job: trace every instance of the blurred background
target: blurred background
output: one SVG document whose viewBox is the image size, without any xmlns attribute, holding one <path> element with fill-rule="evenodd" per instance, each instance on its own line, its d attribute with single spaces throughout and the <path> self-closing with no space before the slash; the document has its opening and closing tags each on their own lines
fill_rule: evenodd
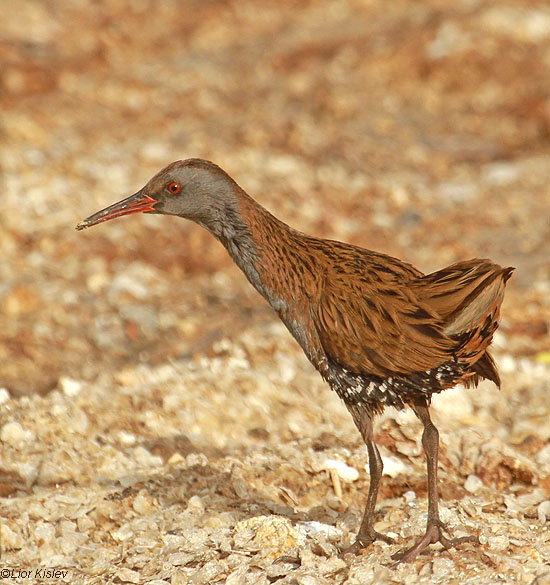
<svg viewBox="0 0 550 585">
<path fill-rule="evenodd" d="M 14 394 L 50 391 L 64 375 L 92 381 L 98 373 L 131 362 L 158 363 L 198 351 L 236 330 L 276 319 L 231 263 L 222 247 L 198 227 L 174 218 L 135 216 L 77 233 L 73 227 L 81 218 L 136 191 L 159 169 L 175 159 L 200 156 L 217 162 L 263 205 L 296 228 L 318 236 L 341 239 L 403 258 L 427 272 L 458 260 L 478 256 L 518 268 L 510 284 L 502 331 L 513 340 L 515 352 L 531 357 L 548 348 L 550 220 L 550 12 L 545 1 L 388 2 L 343 0 L 263 2 L 251 1 L 61 1 L 3 0 L 0 4 L 0 163 L 1 167 L 0 384 Z"/>
<path fill-rule="evenodd" d="M 79 566 L 91 579 L 72 574 L 71 583 L 139 582 L 142 570 L 159 583 L 198 583 L 268 584 L 286 573 L 271 562 L 297 544 L 299 523 L 320 520 L 342 545 L 357 528 L 367 488 L 366 450 L 347 412 L 303 356 L 301 350 L 215 240 L 198 226 L 174 217 L 135 215 L 77 232 L 73 228 L 84 217 L 139 190 L 157 170 L 177 159 L 202 156 L 219 164 L 253 197 L 288 224 L 317 236 L 339 239 L 405 259 L 427 273 L 464 258 L 483 257 L 517 268 L 507 288 L 502 320 L 493 348 L 504 381 L 501 393 L 489 382 L 472 391 L 457 388 L 434 398 L 434 418 L 442 434 L 441 489 L 448 521 L 480 536 L 481 545 L 426 564 L 417 582 L 495 583 L 495 568 L 506 582 L 529 583 L 548 566 L 550 459 L 550 11 L 547 0 L 366 0 L 262 1 L 254 0 L 101 0 L 0 0 L 0 533 L 4 563 Z M 418 422 L 411 413 L 388 410 L 376 426 L 387 473 L 379 497 L 380 531 L 396 530 L 401 542 L 423 532 L 426 476 Z M 343 583 L 348 570 L 332 544 L 304 538 L 301 574 L 279 583 Z M 395 582 L 385 567 L 395 547 L 374 545 L 370 555 L 353 561 L 348 585 Z M 354 467 L 337 491 L 332 460 Z"/>
</svg>

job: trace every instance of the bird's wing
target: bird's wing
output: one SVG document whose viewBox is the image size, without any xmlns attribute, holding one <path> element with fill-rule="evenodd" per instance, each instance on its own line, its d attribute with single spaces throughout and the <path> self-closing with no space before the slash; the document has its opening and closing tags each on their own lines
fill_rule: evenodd
<svg viewBox="0 0 550 585">
<path fill-rule="evenodd" d="M 493 334 L 499 325 L 500 309 L 504 295 L 505 284 L 514 268 L 503 268 L 487 260 L 474 259 L 455 264 L 426 276 L 411 283 L 411 288 L 420 300 L 441 316 L 444 333 L 457 341 L 456 354 L 463 360 L 475 363 L 482 355 L 491 342 Z"/>
<path fill-rule="evenodd" d="M 442 318 L 445 332 L 450 335 L 459 335 L 472 327 L 476 327 L 483 323 L 487 316 L 492 315 L 497 312 L 502 302 L 504 293 L 504 286 L 513 269 L 509 268 L 504 269 L 488 260 L 478 259 L 473 259 L 457 263 L 413 281 L 411 286 L 415 294 Z"/>
<path fill-rule="evenodd" d="M 382 271 L 377 268 L 363 270 L 349 269 L 344 265 L 327 275 L 316 299 L 310 304 L 320 341 L 328 358 L 353 372 L 384 377 L 391 375 L 405 375 L 434 368 L 451 358 L 456 343 L 444 333 L 440 316 L 427 304 L 420 301 L 414 291 L 409 286 L 410 280 L 421 279 L 421 275 L 403 271 L 396 272 L 389 267 Z"/>
</svg>

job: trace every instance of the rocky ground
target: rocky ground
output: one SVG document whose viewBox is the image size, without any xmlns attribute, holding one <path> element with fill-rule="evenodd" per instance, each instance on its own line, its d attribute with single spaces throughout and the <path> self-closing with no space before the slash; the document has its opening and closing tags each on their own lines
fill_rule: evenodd
<svg viewBox="0 0 550 585">
<path fill-rule="evenodd" d="M 417 583 L 550 583 L 550 74 L 550 11 L 545 1 L 367 2 L 348 0 L 273 3 L 254 1 L 81 2 L 10 0 L 0 3 L 0 227 L 0 581 L 26 582 L 281 585 Z M 386 411 L 375 431 L 387 469 L 379 499 L 377 529 L 395 536 L 397 545 L 376 544 L 361 557 L 340 559 L 337 552 L 357 530 L 368 485 L 366 451 L 345 409 L 323 383 L 286 331 L 208 233 L 175 217 L 134 216 L 76 233 L 73 226 L 87 215 L 137 190 L 164 164 L 195 155 L 216 161 L 259 201 L 288 223 L 315 235 L 345 240 L 403 258 L 426 272 L 475 255 L 517 267 L 508 289 L 494 351 L 504 382 L 500 392 L 488 382 L 469 392 L 459 387 L 435 398 L 433 412 L 442 440 L 441 474 L 442 514 L 454 534 L 475 534 L 481 543 L 446 552 L 435 547 L 411 564 L 391 569 L 391 554 L 422 533 L 426 512 L 425 462 L 420 445 L 420 425 L 410 412 Z"/>
</svg>

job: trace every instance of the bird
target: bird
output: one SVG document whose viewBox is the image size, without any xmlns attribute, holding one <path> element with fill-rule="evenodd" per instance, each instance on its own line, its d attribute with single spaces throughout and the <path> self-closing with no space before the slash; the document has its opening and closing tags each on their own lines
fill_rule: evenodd
<svg viewBox="0 0 550 585">
<path fill-rule="evenodd" d="M 134 194 L 86 218 L 75 227 L 78 231 L 118 217 L 140 212 L 178 216 L 193 221 L 209 231 L 221 243 L 255 289 L 267 300 L 323 379 L 343 401 L 365 443 L 369 461 L 370 483 L 363 517 L 355 541 L 340 553 L 361 553 L 377 539 L 393 545 L 395 539 L 374 530 L 376 503 L 384 465 L 374 438 L 374 420 L 386 407 L 411 408 L 423 425 L 422 442 L 427 464 L 428 507 L 426 531 L 413 545 L 393 555 L 395 563 L 411 562 L 432 544 L 441 543 L 446 550 L 478 539 L 474 536 L 452 537 L 439 515 L 438 472 L 439 433 L 430 416 L 431 396 L 460 383 L 473 388 L 484 378 L 501 387 L 497 367 L 488 349 L 498 326 L 506 283 L 515 268 L 504 268 L 484 258 L 462 261 L 426 275 L 405 261 L 347 243 L 311 236 L 290 227 L 249 196 L 224 170 L 212 162 L 197 157 L 170 163 Z"/>
</svg>

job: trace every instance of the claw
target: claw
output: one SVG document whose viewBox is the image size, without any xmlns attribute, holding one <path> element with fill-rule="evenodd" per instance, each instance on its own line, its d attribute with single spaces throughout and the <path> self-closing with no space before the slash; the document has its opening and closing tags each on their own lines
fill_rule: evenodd
<svg viewBox="0 0 550 585">
<path fill-rule="evenodd" d="M 396 562 L 391 566 L 394 568 L 400 563 L 411 562 L 423 551 L 431 544 L 440 543 L 447 550 L 467 542 L 479 542 L 475 536 L 468 536 L 449 539 L 442 534 L 446 527 L 440 522 L 429 525 L 424 536 L 414 545 L 410 548 L 397 552 L 391 558 Z"/>
<path fill-rule="evenodd" d="M 381 540 L 389 544 L 395 544 L 394 539 L 388 536 L 373 530 L 366 535 L 358 535 L 358 536 L 354 543 L 349 546 L 342 549 L 339 556 L 342 558 L 348 554 L 352 554 L 356 555 L 369 546 L 376 540 Z"/>
</svg>

